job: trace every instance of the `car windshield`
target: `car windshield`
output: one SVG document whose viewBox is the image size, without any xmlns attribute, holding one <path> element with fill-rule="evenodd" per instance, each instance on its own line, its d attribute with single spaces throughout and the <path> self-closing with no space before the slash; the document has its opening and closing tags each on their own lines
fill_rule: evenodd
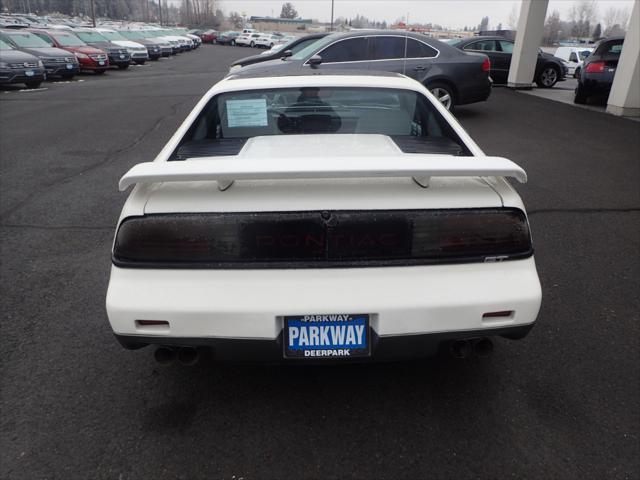
<svg viewBox="0 0 640 480">
<path fill-rule="evenodd" d="M 7 35 L 14 43 L 20 47 L 25 48 L 43 48 L 50 47 L 50 45 L 40 38 L 33 34 L 26 32 L 22 32 L 18 33 L 12 33 Z"/>
<path fill-rule="evenodd" d="M 291 58 L 294 60 L 305 60 L 311 55 L 319 49 L 331 43 L 337 39 L 334 35 L 329 35 L 309 45 L 293 55 Z"/>
<path fill-rule="evenodd" d="M 13 48 L 12 46 L 0 39 L 0 50 L 12 50 Z"/>
<path fill-rule="evenodd" d="M 101 33 L 105 36 L 103 37 L 107 38 L 109 40 L 113 40 L 118 41 L 127 40 L 124 36 L 117 32 L 111 32 L 105 31 Z"/>
<path fill-rule="evenodd" d="M 52 33 L 51 36 L 62 46 L 67 47 L 84 46 L 87 44 L 74 35 L 70 34 L 60 33 Z"/>
<path fill-rule="evenodd" d="M 260 136 L 312 134 L 382 134 L 414 143 L 419 152 L 424 142 L 443 148 L 449 153 L 453 147 L 455 154 L 466 154 L 466 147 L 426 96 L 410 90 L 374 88 L 328 87 L 300 87 L 223 93 L 211 99 L 192 125 L 174 153 L 173 159 L 191 158 L 194 147 L 198 150 L 197 156 L 217 155 L 219 150 L 230 144 L 237 144 L 237 140 Z"/>
<path fill-rule="evenodd" d="M 82 40 L 86 42 L 108 42 L 108 41 L 104 36 L 97 32 L 76 32 L 76 35 Z"/>
</svg>

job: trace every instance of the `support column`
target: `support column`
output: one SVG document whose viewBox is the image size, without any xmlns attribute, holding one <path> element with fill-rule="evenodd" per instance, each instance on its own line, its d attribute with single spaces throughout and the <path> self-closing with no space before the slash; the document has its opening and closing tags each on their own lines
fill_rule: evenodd
<svg viewBox="0 0 640 480">
<path fill-rule="evenodd" d="M 548 4 L 548 0 L 522 0 L 515 43 L 511 63 L 508 79 L 508 87 L 519 89 L 530 89 L 533 81 L 538 54 L 538 50 L 542 41 L 544 30 L 544 25 Z"/>
<path fill-rule="evenodd" d="M 629 24 L 629 29 L 625 37 L 624 43 L 608 100 L 607 112 L 621 116 L 640 116 L 640 10 L 639 3 L 637 0 L 634 4 Z"/>
</svg>

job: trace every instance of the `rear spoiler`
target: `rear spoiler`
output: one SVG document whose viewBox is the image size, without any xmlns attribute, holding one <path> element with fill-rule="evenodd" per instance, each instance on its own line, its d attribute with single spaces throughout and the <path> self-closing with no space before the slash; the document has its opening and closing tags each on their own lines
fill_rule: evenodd
<svg viewBox="0 0 640 480">
<path fill-rule="evenodd" d="M 158 162 L 148 162 L 135 165 L 120 179 L 119 188 L 122 192 L 132 185 L 165 182 L 206 181 L 216 181 L 220 190 L 225 190 L 236 180 L 311 179 L 411 177 L 423 187 L 428 187 L 430 177 L 462 177 L 493 176 L 512 177 L 524 184 L 527 180 L 526 172 L 515 163 L 505 158 L 484 156 L 474 157 L 464 157 L 445 155 L 431 155 L 409 154 L 411 155 L 356 158 L 352 156 L 325 158 L 320 157 L 302 158 L 255 158 L 245 159 L 237 157 L 194 159 L 182 161 Z"/>
</svg>

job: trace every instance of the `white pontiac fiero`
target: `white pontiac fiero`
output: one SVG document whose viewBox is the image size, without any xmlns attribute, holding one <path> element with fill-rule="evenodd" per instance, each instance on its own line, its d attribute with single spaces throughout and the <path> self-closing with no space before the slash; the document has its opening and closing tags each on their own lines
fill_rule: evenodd
<svg viewBox="0 0 640 480">
<path fill-rule="evenodd" d="M 392 359 L 432 355 L 439 347 L 448 347 L 455 356 L 486 355 L 492 349 L 490 337 L 523 338 L 533 326 L 541 304 L 541 289 L 535 265 L 529 226 L 523 203 L 506 178 L 526 182 L 526 172 L 508 159 L 486 156 L 451 115 L 422 85 L 399 74 L 361 72 L 357 74 L 313 72 L 296 76 L 268 77 L 233 75 L 216 84 L 199 103 L 153 162 L 137 164 L 120 179 L 120 190 L 134 186 L 119 218 L 112 254 L 113 265 L 105 304 L 115 337 L 128 349 L 157 344 L 156 360 L 192 364 L 205 347 L 221 360 L 280 362 L 314 362 Z"/>
</svg>

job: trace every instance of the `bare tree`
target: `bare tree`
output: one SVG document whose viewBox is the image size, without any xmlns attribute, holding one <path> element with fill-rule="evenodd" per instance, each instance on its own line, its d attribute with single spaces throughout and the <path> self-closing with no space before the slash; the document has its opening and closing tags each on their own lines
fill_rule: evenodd
<svg viewBox="0 0 640 480">
<path fill-rule="evenodd" d="M 544 32 L 544 36 L 543 40 L 545 44 L 552 45 L 560 40 L 560 34 L 562 30 L 562 22 L 560 16 L 559 10 L 554 10 L 547 18 L 545 23 Z"/>
<path fill-rule="evenodd" d="M 597 16 L 598 10 L 597 0 L 580 0 L 579 2 L 574 3 L 570 12 L 570 17 L 573 24 L 572 33 L 575 37 L 582 38 L 589 37 L 591 32 L 591 24 Z"/>
<path fill-rule="evenodd" d="M 629 8 L 619 8 L 611 7 L 606 10 L 604 17 L 604 36 L 620 35 L 626 31 L 630 16 Z"/>
<path fill-rule="evenodd" d="M 244 20 L 242 16 L 237 12 L 236 13 L 235 11 L 230 14 L 228 19 L 231 24 L 232 24 L 234 28 L 239 29 L 243 27 L 244 25 Z"/>
<path fill-rule="evenodd" d="M 508 27 L 512 30 L 517 30 L 519 17 L 519 12 L 517 4 L 513 4 L 507 22 Z"/>
</svg>

